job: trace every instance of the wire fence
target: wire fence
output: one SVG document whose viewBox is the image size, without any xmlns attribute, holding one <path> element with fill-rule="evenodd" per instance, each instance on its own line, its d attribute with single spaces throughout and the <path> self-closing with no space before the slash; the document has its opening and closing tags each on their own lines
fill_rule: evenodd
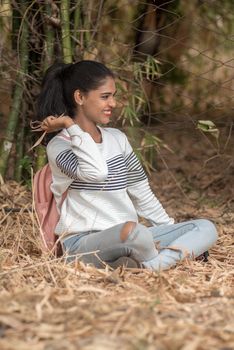
<svg viewBox="0 0 234 350">
<path fill-rule="evenodd" d="M 56 60 L 67 60 L 65 37 L 69 36 L 72 60 L 95 59 L 104 62 L 115 72 L 118 90 L 118 107 L 113 125 L 147 126 L 149 127 L 158 123 L 172 124 L 179 128 L 188 123 L 196 124 L 198 120 L 213 120 L 217 125 L 232 124 L 233 102 L 233 40 L 234 15 L 232 1 L 199 0 L 191 2 L 183 0 L 134 1 L 130 0 L 82 1 L 55 1 L 51 0 L 43 1 L 0 1 L 0 27 L 1 31 L 0 46 L 0 125 L 2 138 L 8 123 L 8 117 L 11 111 L 15 85 L 20 85 L 23 90 L 16 130 L 23 125 L 26 130 L 24 137 L 26 146 L 33 141 L 29 130 L 29 121 L 35 117 L 36 98 L 38 94 L 42 77 L 46 68 Z M 27 54 L 22 55 L 22 41 L 26 23 L 27 29 Z M 68 32 L 64 31 L 63 9 L 68 8 Z M 22 59 L 27 59 L 27 69 L 22 73 Z M 24 79 L 17 79 L 20 71 Z"/>
</svg>

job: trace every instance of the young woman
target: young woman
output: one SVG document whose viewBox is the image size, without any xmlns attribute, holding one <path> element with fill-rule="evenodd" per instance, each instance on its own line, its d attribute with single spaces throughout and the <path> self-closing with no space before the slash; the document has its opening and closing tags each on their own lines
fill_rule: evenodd
<svg viewBox="0 0 234 350">
<path fill-rule="evenodd" d="M 60 212 L 60 218 L 55 233 L 60 236 L 64 252 L 69 256 L 71 261 L 77 256 L 86 263 L 91 263 L 98 267 L 103 267 L 105 263 L 115 266 L 124 262 L 130 267 L 139 266 L 157 271 L 170 268 L 186 257 L 191 258 L 198 257 L 209 249 L 217 241 L 217 231 L 212 222 L 202 219 L 189 221 L 175 224 L 173 218 L 169 217 L 165 210 L 150 189 L 147 177 L 125 134 L 116 128 L 105 127 L 111 120 L 112 112 L 116 105 L 115 97 L 116 87 L 113 73 L 104 65 L 95 61 L 82 61 L 74 64 L 55 64 L 48 69 L 44 78 L 38 104 L 38 118 L 43 121 L 41 128 L 52 136 L 47 146 L 48 159 L 52 172 L 53 182 L 51 188 Z M 138 215 L 148 220 L 152 227 L 146 227 L 138 222 Z M 63 193 L 68 189 L 67 195 L 61 207 L 61 200 Z M 156 248 L 156 241 L 161 249 Z"/>
</svg>

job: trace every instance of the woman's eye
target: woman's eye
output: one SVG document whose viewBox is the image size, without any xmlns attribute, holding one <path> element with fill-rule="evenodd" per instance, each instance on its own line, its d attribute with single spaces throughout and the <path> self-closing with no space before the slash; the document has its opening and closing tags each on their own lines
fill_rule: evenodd
<svg viewBox="0 0 234 350">
<path fill-rule="evenodd" d="M 107 95 L 105 95 L 101 97 L 103 98 L 101 99 L 106 99 L 110 96 Z"/>
</svg>

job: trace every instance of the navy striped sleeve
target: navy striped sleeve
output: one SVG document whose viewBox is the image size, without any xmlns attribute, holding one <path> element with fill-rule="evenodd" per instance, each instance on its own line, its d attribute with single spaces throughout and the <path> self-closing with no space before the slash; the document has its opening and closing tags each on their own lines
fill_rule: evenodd
<svg viewBox="0 0 234 350">
<path fill-rule="evenodd" d="M 134 152 L 133 151 L 128 155 L 124 158 L 127 169 L 127 182 L 128 186 L 131 186 L 143 180 L 145 180 L 148 178 L 147 177 L 143 168 L 139 160 Z"/>
<path fill-rule="evenodd" d="M 79 163 L 78 161 L 78 157 L 73 153 L 71 149 L 66 149 L 58 154 L 56 158 L 56 164 L 61 171 L 63 173 L 71 178 L 75 180 L 78 180 L 77 175 L 77 168 Z"/>
</svg>

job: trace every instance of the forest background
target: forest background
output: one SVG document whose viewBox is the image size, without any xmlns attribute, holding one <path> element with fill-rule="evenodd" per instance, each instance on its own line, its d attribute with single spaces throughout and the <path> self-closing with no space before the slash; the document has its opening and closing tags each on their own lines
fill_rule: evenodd
<svg viewBox="0 0 234 350">
<path fill-rule="evenodd" d="M 234 197 L 233 76 L 234 6 L 232 0 L 157 0 L 153 1 L 125 0 L 57 0 L 10 1 L 0 0 L 0 306 L 0 350 L 110 350 L 156 350 L 234 350 Z M 31 185 L 32 175 L 47 161 L 43 145 L 28 151 L 40 135 L 31 131 L 30 121 L 36 118 L 36 101 L 43 75 L 48 66 L 56 60 L 71 62 L 82 59 L 95 59 L 103 62 L 115 72 L 118 91 L 118 107 L 111 125 L 126 132 L 149 177 L 151 187 L 169 214 L 177 222 L 198 218 L 210 219 L 215 223 L 219 234 L 217 244 L 211 249 L 208 261 L 184 261 L 168 271 L 155 272 L 139 269 L 133 270 L 122 267 L 113 270 L 106 265 L 101 270 L 80 263 L 69 264 L 45 251 L 40 235 L 39 225 L 33 209 Z"/>
<path fill-rule="evenodd" d="M 118 92 L 118 106 L 112 126 L 125 128 L 147 170 L 154 169 L 156 151 L 162 147 L 168 147 L 151 128 L 172 123 L 176 128 L 191 124 L 196 128 L 211 133 L 216 149 L 219 132 L 213 122 L 220 126 L 232 119 L 233 103 L 233 81 L 232 76 L 233 60 L 231 56 L 233 45 L 233 8 L 232 1 L 196 1 L 188 2 L 183 0 L 133 1 L 122 0 L 115 2 L 110 0 L 102 1 L 64 1 L 1 1 L 0 12 L 0 28 L 1 32 L 0 45 L 1 54 L 0 87 L 0 133 L 1 143 L 0 172 L 3 177 L 26 182 L 31 178 L 31 166 L 36 171 L 46 162 L 43 146 L 32 152 L 28 151 L 34 142 L 35 137 L 30 128 L 30 121 L 36 118 L 36 100 L 43 74 L 49 65 L 58 60 L 68 63 L 83 59 L 96 59 L 108 65 L 116 73 Z M 211 120 L 204 123 L 197 120 Z"/>
</svg>

